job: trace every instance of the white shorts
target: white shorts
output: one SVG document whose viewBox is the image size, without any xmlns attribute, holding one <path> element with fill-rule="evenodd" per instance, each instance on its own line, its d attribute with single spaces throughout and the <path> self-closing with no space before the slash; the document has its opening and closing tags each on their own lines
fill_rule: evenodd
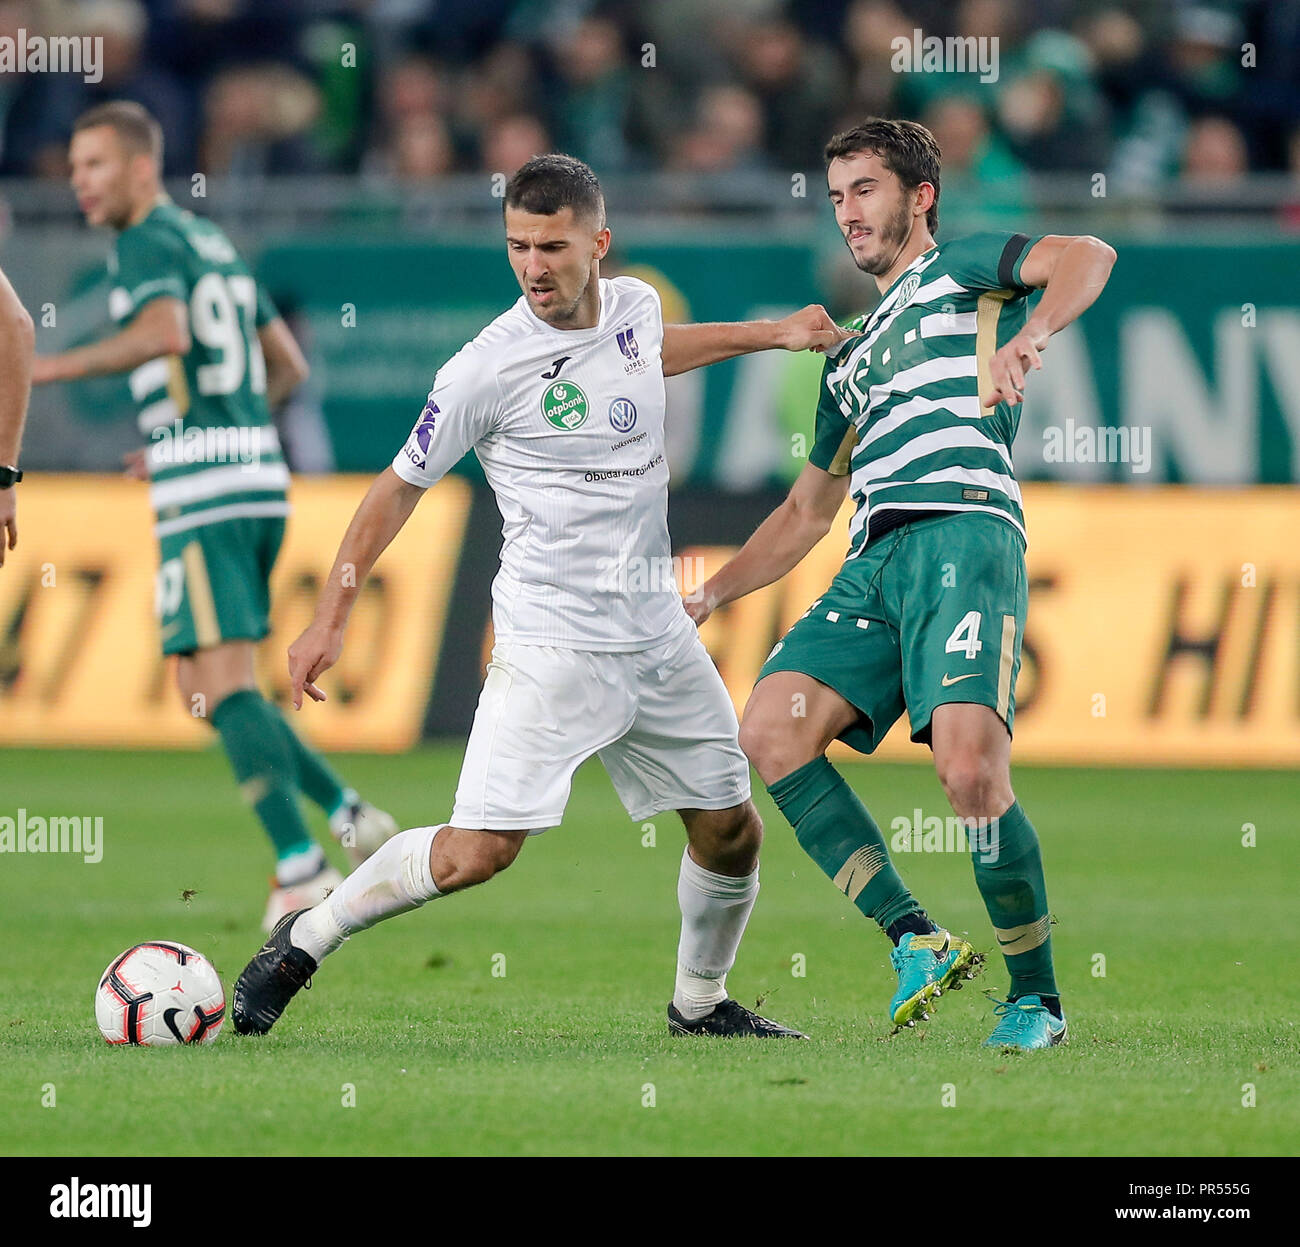
<svg viewBox="0 0 1300 1247">
<path fill-rule="evenodd" d="M 738 723 L 728 692 L 689 618 L 682 616 L 686 626 L 663 643 L 636 653 L 606 653 L 506 642 L 495 645 L 466 749 L 451 824 L 465 829 L 541 831 L 560 824 L 578 765 L 598 753 L 628 815 L 635 821 L 673 808 L 724 809 L 743 803 L 750 796 L 749 765 L 737 742 Z"/>
</svg>

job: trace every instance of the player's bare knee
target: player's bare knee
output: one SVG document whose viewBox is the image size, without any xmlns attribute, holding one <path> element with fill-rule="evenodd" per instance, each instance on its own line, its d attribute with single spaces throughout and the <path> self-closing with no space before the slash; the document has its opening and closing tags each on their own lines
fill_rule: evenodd
<svg viewBox="0 0 1300 1247">
<path fill-rule="evenodd" d="M 740 805 L 719 811 L 682 811 L 693 858 L 706 869 L 728 875 L 746 875 L 755 868 L 762 841 L 762 823 L 751 801 L 746 801 Z"/>
<path fill-rule="evenodd" d="M 758 851 L 763 842 L 763 825 L 755 813 L 753 818 L 743 815 L 723 820 L 710 819 L 705 823 L 696 822 L 689 827 L 690 855 L 705 869 L 721 875 L 749 875 L 758 864 Z"/>
<path fill-rule="evenodd" d="M 446 893 L 461 890 L 484 883 L 508 867 L 516 858 L 522 844 L 522 838 L 491 832 L 482 831 L 460 834 L 443 855 L 436 854 L 433 861 L 435 882 L 440 892 Z"/>
<path fill-rule="evenodd" d="M 1009 803 L 1004 796 L 1010 789 L 1004 769 L 999 762 L 976 753 L 960 753 L 953 756 L 936 760 L 939 779 L 954 811 L 964 817 L 990 817 L 1001 813 Z"/>
<path fill-rule="evenodd" d="M 759 715 L 747 713 L 739 725 L 738 743 L 752 765 L 757 756 L 763 752 L 766 744 L 766 732 Z"/>
<path fill-rule="evenodd" d="M 746 716 L 740 727 L 739 744 L 765 784 L 772 784 L 808 760 L 800 755 L 799 742 L 791 740 L 792 730 L 790 723 L 775 721 L 770 714 L 760 711 Z"/>
<path fill-rule="evenodd" d="M 490 832 L 482 832 L 477 839 L 475 845 L 476 851 L 472 859 L 470 870 L 475 874 L 474 883 L 484 882 L 508 868 L 514 861 L 518 853 L 518 842 L 513 838 Z"/>
<path fill-rule="evenodd" d="M 977 759 L 970 755 L 958 755 L 936 759 L 936 768 L 939 780 L 951 805 L 959 812 L 977 792 L 981 784 L 981 768 Z"/>
<path fill-rule="evenodd" d="M 752 803 L 747 801 L 741 805 L 717 812 L 715 818 L 710 820 L 710 828 L 714 841 L 720 848 L 730 851 L 752 850 L 755 854 L 761 845 L 763 829 L 762 823 Z"/>
</svg>

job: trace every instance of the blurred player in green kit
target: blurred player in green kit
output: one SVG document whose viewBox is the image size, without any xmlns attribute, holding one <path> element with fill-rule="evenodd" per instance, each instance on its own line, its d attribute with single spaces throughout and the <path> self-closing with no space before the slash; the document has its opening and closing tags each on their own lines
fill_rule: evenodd
<svg viewBox="0 0 1300 1247">
<path fill-rule="evenodd" d="M 277 865 L 263 925 L 268 931 L 284 913 L 319 902 L 341 879 L 306 826 L 298 801 L 299 791 L 320 806 L 355 865 L 398 830 L 390 816 L 358 798 L 296 734 L 256 687 L 253 649 L 268 634 L 269 580 L 285 531 L 289 474 L 270 413 L 307 376 L 307 365 L 287 327 L 221 230 L 175 205 L 160 187 L 163 136 L 156 120 L 137 103 L 115 101 L 92 108 L 76 121 L 69 153 L 72 185 L 87 223 L 116 231 L 110 311 L 120 331 L 97 343 L 34 361 L 34 384 L 127 372 L 142 434 L 151 442 L 139 465 L 148 477 L 160 553 L 156 600 L 164 654 L 175 655 L 177 683 L 188 710 L 200 705 L 220 737 L 242 791 L 273 843 Z"/>
</svg>

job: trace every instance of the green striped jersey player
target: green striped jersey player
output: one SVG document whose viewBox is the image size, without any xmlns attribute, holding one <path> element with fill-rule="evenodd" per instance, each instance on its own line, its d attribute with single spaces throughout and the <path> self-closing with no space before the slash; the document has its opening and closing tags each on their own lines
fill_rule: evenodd
<svg viewBox="0 0 1300 1247">
<path fill-rule="evenodd" d="M 278 313 L 221 230 L 213 223 L 182 209 L 164 197 L 154 204 L 143 219 L 121 231 L 111 260 L 110 314 L 123 327 L 154 299 L 175 299 L 185 306 L 191 342 L 189 351 L 151 359 L 129 373 L 130 392 L 139 407 L 138 428 L 150 444 L 147 459 L 159 537 L 185 532 L 232 517 L 285 517 L 288 513 L 288 474 L 267 402 L 267 371 L 259 333 L 278 320 Z M 164 638 L 167 652 L 185 652 L 197 636 Z"/>
<path fill-rule="evenodd" d="M 714 608 L 783 577 L 828 532 L 847 495 L 854 501 L 849 548 L 837 577 L 770 653 L 743 717 L 740 742 L 805 850 L 854 904 L 889 936 L 898 983 L 887 1013 L 898 1028 L 927 1016 L 939 994 L 973 974 L 983 957 L 970 942 L 934 925 L 894 868 L 878 825 L 825 756 L 835 738 L 869 754 L 905 712 L 913 740 L 929 744 L 948 800 L 967 825 L 975 876 L 1012 982 L 988 1043 L 1025 1050 L 1057 1045 L 1068 1033 L 1053 970 L 1045 884 L 1037 835 L 1011 789 L 1009 763 L 1015 687 L 1027 608 L 1024 517 L 1011 455 L 1027 371 L 1037 368 L 1049 337 L 1090 307 L 1107 280 L 1115 253 L 1097 238 L 993 233 L 936 242 L 941 154 L 931 133 L 913 122 L 871 119 L 831 139 L 826 149 L 828 192 L 839 228 L 858 268 L 874 277 L 880 301 L 853 325 L 858 335 L 827 352 L 809 460 L 786 500 L 687 606 L 700 623 Z"/>
<path fill-rule="evenodd" d="M 289 477 L 269 413 L 305 378 L 308 368 L 290 332 L 219 227 L 177 207 L 161 190 L 162 133 L 155 119 L 136 103 L 110 102 L 91 109 L 76 121 L 69 156 L 73 187 L 87 221 L 116 231 L 110 313 L 120 329 L 100 342 L 37 360 L 32 380 L 42 382 L 126 372 L 149 448 L 132 460 L 136 475 L 148 475 L 160 556 L 156 599 L 164 654 L 176 656 L 176 677 L 187 711 L 212 723 L 221 738 L 242 792 L 262 823 L 276 854 L 276 872 L 263 922 L 267 931 L 287 912 L 315 903 L 341 880 L 304 822 L 297 798 L 299 791 L 321 806 L 354 863 L 361 860 L 398 830 L 392 820 L 344 786 L 322 757 L 302 743 L 256 685 L 253 650 L 269 631 L 269 579 L 284 535 Z"/>
<path fill-rule="evenodd" d="M 987 393 L 991 358 L 1026 326 L 1029 288 L 1024 284 L 1020 266 L 1038 239 L 1023 234 L 983 233 L 939 244 L 909 264 L 885 292 L 873 312 L 851 323 L 862 335 L 839 346 L 824 367 L 809 462 L 832 475 L 849 475 L 849 493 L 857 508 L 850 525 L 850 559 L 884 531 L 921 513 L 986 512 L 1010 523 L 1022 537 L 1025 533 L 1020 491 L 1014 476 L 1011 451 L 1020 409 L 1003 400 L 988 409 L 980 405 L 981 386 Z"/>
</svg>

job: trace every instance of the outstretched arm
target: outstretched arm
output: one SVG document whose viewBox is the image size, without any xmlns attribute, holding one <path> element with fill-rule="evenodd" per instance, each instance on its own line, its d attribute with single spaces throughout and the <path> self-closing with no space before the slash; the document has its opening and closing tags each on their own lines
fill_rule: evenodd
<svg viewBox="0 0 1300 1247">
<path fill-rule="evenodd" d="M 1040 355 L 1051 335 L 1075 320 L 1092 305 L 1106 284 L 1117 255 L 1111 247 L 1094 236 L 1049 235 L 1038 240 L 1021 264 L 1021 278 L 1028 286 L 1044 289 L 1042 297 L 1021 331 L 993 355 L 990 365 L 991 392 L 980 400 L 986 409 L 1004 401 L 1015 404 L 1023 401 L 1026 372 L 1042 368 Z"/>
<path fill-rule="evenodd" d="M 739 552 L 685 601 L 687 613 L 699 625 L 718 607 L 783 578 L 828 533 L 846 496 L 849 477 L 832 475 L 809 463 L 794 483 L 785 501 L 765 519 Z"/>
<path fill-rule="evenodd" d="M 33 385 L 129 371 L 160 356 L 189 354 L 191 343 L 186 306 L 179 298 L 161 297 L 148 302 L 124 329 L 98 342 L 51 356 L 39 356 L 34 360 Z"/>
<path fill-rule="evenodd" d="M 665 325 L 661 355 L 664 376 L 671 376 L 744 354 L 773 349 L 821 351 L 853 335 L 837 325 L 821 305 L 810 305 L 780 320 L 673 325 Z"/>
<path fill-rule="evenodd" d="M 403 527 L 425 490 L 404 481 L 389 467 L 378 476 L 358 508 L 344 536 L 316 608 L 314 620 L 288 650 L 294 709 L 301 709 L 304 689 L 313 700 L 326 701 L 326 695 L 313 681 L 335 664 L 341 651 L 345 629 L 353 605 L 373 565 Z"/>
</svg>

